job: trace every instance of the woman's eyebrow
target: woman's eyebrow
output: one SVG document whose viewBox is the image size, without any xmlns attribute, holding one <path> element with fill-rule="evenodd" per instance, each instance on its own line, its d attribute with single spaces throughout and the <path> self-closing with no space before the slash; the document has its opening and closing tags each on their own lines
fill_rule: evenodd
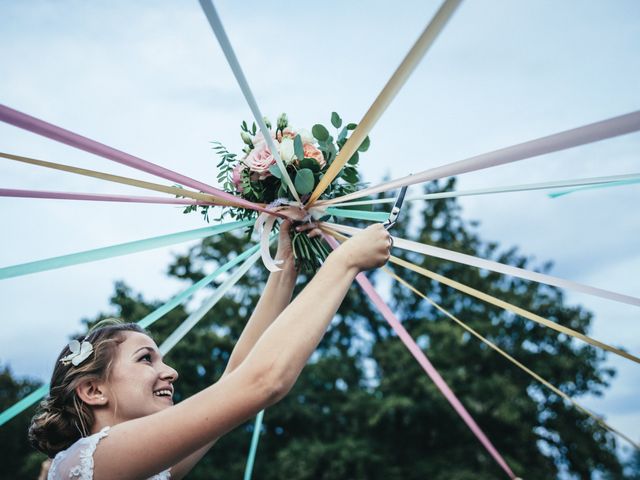
<svg viewBox="0 0 640 480">
<path fill-rule="evenodd" d="M 153 348 L 148 346 L 144 346 L 142 347 L 141 347 L 132 353 L 132 356 L 134 356 L 139 352 L 142 350 L 147 350 L 153 353 L 157 353 L 157 351 Z"/>
</svg>

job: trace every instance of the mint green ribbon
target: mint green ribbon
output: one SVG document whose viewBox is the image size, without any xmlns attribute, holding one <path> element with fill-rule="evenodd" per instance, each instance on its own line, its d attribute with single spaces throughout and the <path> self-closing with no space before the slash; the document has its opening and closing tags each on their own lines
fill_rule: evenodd
<svg viewBox="0 0 640 480">
<path fill-rule="evenodd" d="M 213 272 L 174 297 L 168 302 L 158 308 L 136 323 L 144 328 L 147 328 L 160 318 L 192 295 L 196 292 L 212 282 L 219 276 L 257 252 L 259 248 L 259 244 L 255 246 L 221 266 Z M 0 426 L 7 422 L 43 398 L 49 392 L 49 383 L 43 385 L 1 413 L 0 414 Z"/>
<path fill-rule="evenodd" d="M 154 237 L 86 251 L 5 267 L 0 269 L 0 279 L 4 279 L 85 263 L 139 252 L 202 238 L 227 232 L 253 224 L 254 220 L 243 220 L 245 221 L 234 222 L 192 230 Z"/>
<path fill-rule="evenodd" d="M 49 384 L 46 383 L 4 411 L 0 415 L 0 426 L 2 425 L 44 397 L 49 391 Z"/>
<path fill-rule="evenodd" d="M 389 213 L 383 212 L 376 212 L 357 210 L 337 208 L 338 207 L 329 207 L 325 210 L 327 214 L 345 218 L 357 219 L 376 222 L 385 222 L 389 217 Z"/>
<path fill-rule="evenodd" d="M 555 198 L 579 191 L 591 189 L 605 188 L 628 185 L 640 183 L 640 179 L 629 179 L 631 180 L 626 180 L 586 186 L 578 187 L 557 192 L 548 194 L 549 198 Z"/>
<path fill-rule="evenodd" d="M 244 480 L 250 480 L 251 478 L 254 464 L 261 431 L 263 421 L 264 411 L 265 410 L 261 410 L 257 415 L 255 420 L 250 449 L 244 474 Z"/>
</svg>

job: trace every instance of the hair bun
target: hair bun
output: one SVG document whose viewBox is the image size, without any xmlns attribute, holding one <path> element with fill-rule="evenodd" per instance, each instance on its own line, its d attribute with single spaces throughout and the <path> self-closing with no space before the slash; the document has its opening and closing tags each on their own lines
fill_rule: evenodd
<svg viewBox="0 0 640 480">
<path fill-rule="evenodd" d="M 81 435 L 75 424 L 73 416 L 69 415 L 63 410 L 54 405 L 50 397 L 48 397 L 40 403 L 38 410 L 32 419 L 28 434 L 29 441 L 33 447 L 50 457 L 54 457 L 57 453 L 67 448 L 82 436 Z"/>
</svg>

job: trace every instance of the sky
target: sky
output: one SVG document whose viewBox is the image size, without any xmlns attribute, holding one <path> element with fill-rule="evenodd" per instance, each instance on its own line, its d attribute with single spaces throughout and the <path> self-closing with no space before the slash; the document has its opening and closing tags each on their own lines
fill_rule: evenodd
<svg viewBox="0 0 640 480">
<path fill-rule="evenodd" d="M 393 178 L 640 109 L 640 3 L 633 1 L 535 1 L 480 0 L 464 2 L 371 133 L 372 146 L 359 163 L 366 180 L 376 184 L 385 174 Z M 233 150 L 240 151 L 239 122 L 252 116 L 197 2 L 142 1 L 136 2 L 29 1 L 0 0 L 0 103 L 214 185 L 216 162 L 209 143 L 217 139 Z M 263 113 L 273 119 L 284 110 L 294 126 L 310 128 L 316 122 L 328 124 L 331 111 L 338 111 L 345 121 L 358 122 L 441 3 L 424 1 L 318 2 L 217 2 L 217 8 Z M 551 200 L 542 191 L 463 198 L 463 217 L 480 221 L 480 236 L 532 256 L 537 264 L 553 260 L 552 275 L 640 297 L 638 237 L 640 185 L 586 191 Z M 166 299 L 188 285 L 164 275 L 173 257 L 198 242 L 193 242 L 134 255 L 6 280 L 0 284 L 0 313 L 4 326 L 0 339 L 0 363 L 9 364 L 15 373 L 47 380 L 55 357 L 70 335 L 80 330 L 80 320 L 109 310 L 108 300 L 115 280 L 122 280 L 149 299 Z M 204 226 L 199 215 L 185 216 L 174 206 L 1 198 L 0 267 Z M 638 133 L 460 176 L 457 188 L 463 189 L 640 172 Z M 0 123 L 0 151 L 155 181 L 154 177 Z M 636 440 L 640 439 L 640 370 L 631 361 L 608 358 L 618 373 L 604 397 L 578 399 Z M 146 195 L 131 188 L 2 160 L 0 164 L 1 187 Z M 640 328 L 638 308 L 568 292 L 568 299 L 596 313 L 591 336 L 640 354 Z"/>
</svg>

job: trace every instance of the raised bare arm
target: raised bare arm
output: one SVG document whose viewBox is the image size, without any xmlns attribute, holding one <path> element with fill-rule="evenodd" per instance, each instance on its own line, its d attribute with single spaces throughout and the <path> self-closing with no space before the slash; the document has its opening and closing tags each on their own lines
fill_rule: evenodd
<svg viewBox="0 0 640 480">
<path fill-rule="evenodd" d="M 94 480 L 146 478 L 173 465 L 241 423 L 262 409 L 276 402 L 288 392 L 321 339 L 356 275 L 359 271 L 377 267 L 383 264 L 389 257 L 389 235 L 381 225 L 373 225 L 353 237 L 332 253 L 310 283 L 264 332 L 244 361 L 232 372 L 213 385 L 177 405 L 152 415 L 119 424 L 112 428 L 108 437 L 100 443 L 94 457 L 95 465 Z"/>
<path fill-rule="evenodd" d="M 276 260 L 282 260 L 281 271 L 270 274 L 262 294 L 251 316 L 247 322 L 238 341 L 234 347 L 222 377 L 226 376 L 237 368 L 247 356 L 259 338 L 290 302 L 297 277 L 289 233 L 291 224 L 288 220 L 281 224 L 278 242 L 278 250 L 276 254 Z M 181 479 L 187 474 L 216 442 L 218 438 L 214 438 L 207 444 L 185 458 L 171 468 L 172 479 Z"/>
</svg>

